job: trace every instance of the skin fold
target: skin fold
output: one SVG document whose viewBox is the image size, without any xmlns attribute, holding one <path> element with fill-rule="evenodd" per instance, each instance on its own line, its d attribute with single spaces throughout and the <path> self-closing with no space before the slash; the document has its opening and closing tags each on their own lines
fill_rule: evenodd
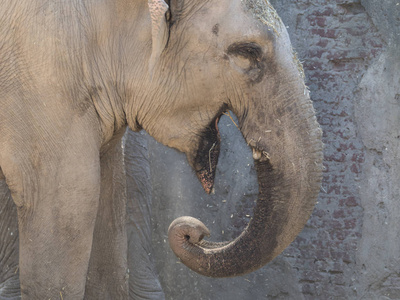
<svg viewBox="0 0 400 300">
<path fill-rule="evenodd" d="M 306 223 L 315 203 L 321 181 L 322 155 L 321 132 L 304 82 L 302 69 L 292 49 L 286 29 L 268 2 L 255 0 L 158 1 L 132 0 L 74 0 L 62 1 L 30 0 L 18 1 L 4 0 L 0 8 L 0 179 L 4 177 L 17 210 L 19 234 L 19 273 L 22 299 L 124 299 L 129 298 L 127 272 L 126 199 L 121 138 L 127 125 L 134 131 L 144 129 L 158 141 L 184 153 L 206 192 L 211 192 L 219 153 L 218 119 L 223 113 L 230 110 L 238 117 L 240 130 L 253 152 L 257 170 L 260 192 L 253 218 L 240 236 L 232 242 L 214 243 L 202 239 L 210 233 L 203 223 L 190 217 L 184 217 L 172 222 L 169 231 L 169 243 L 182 262 L 195 271 L 207 276 L 226 277 L 248 273 L 268 263 L 290 244 Z"/>
</svg>

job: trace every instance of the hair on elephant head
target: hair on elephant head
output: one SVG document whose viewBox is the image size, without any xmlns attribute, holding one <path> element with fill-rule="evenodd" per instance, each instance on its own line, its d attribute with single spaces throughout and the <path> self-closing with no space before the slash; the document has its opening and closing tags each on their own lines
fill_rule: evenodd
<svg viewBox="0 0 400 300">
<path fill-rule="evenodd" d="M 137 120 L 150 134 L 163 143 L 184 152 L 206 192 L 211 192 L 219 151 L 218 120 L 222 113 L 231 110 L 238 116 L 240 129 L 248 144 L 252 148 L 258 174 L 259 194 L 253 218 L 240 236 L 228 243 L 213 243 L 202 239 L 210 233 L 203 223 L 191 217 L 183 217 L 174 221 L 169 228 L 169 242 L 176 255 L 193 270 L 207 276 L 226 277 L 248 273 L 269 262 L 291 243 L 306 223 L 311 213 L 318 194 L 321 178 L 322 151 L 321 134 L 304 80 L 303 70 L 292 48 L 286 29 L 278 15 L 267 0 L 223 1 L 187 1 L 171 0 L 168 4 L 162 1 L 148 1 L 153 20 L 153 52 L 150 63 L 153 74 L 152 80 L 154 97 L 158 99 L 156 113 L 143 115 L 139 112 Z M 165 6 L 169 17 L 153 7 Z M 168 30 L 168 38 L 163 34 Z"/>
</svg>

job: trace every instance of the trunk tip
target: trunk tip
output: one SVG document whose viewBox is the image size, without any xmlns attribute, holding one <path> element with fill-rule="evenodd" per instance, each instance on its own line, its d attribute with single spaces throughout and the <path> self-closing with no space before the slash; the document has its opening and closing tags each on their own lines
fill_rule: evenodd
<svg viewBox="0 0 400 300">
<path fill-rule="evenodd" d="M 168 238 L 172 249 L 179 258 L 179 256 L 174 249 L 178 246 L 182 245 L 183 242 L 188 242 L 192 244 L 197 244 L 201 242 L 205 236 L 210 236 L 210 232 L 208 228 L 202 222 L 195 218 L 187 216 L 183 216 L 178 218 L 173 221 L 169 227 L 168 232 Z"/>
</svg>

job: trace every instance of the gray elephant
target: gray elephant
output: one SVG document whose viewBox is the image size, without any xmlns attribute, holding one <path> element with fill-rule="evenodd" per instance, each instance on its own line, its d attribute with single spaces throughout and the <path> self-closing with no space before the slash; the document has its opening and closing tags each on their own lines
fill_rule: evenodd
<svg viewBox="0 0 400 300">
<path fill-rule="evenodd" d="M 321 132 L 304 82 L 302 68 L 293 51 L 285 27 L 267 0 L 186 1 L 182 0 L 47 1 L 43 0 L 25 1 L 4 0 L 0 8 L 0 177 L 5 179 L 18 212 L 20 285 L 23 299 L 123 299 L 128 297 L 127 270 L 127 246 L 123 160 L 120 141 L 127 125 L 134 131 L 144 129 L 159 142 L 183 152 L 207 193 L 211 193 L 220 147 L 218 122 L 221 115 L 229 110 L 237 115 L 241 132 L 252 150 L 259 181 L 259 195 L 252 220 L 240 236 L 231 242 L 215 243 L 203 240 L 210 232 L 199 220 L 184 216 L 172 223 L 169 230 L 169 243 L 181 261 L 195 271 L 207 276 L 226 277 L 248 273 L 268 263 L 290 244 L 306 223 L 313 208 L 320 187 L 322 162 Z"/>
</svg>

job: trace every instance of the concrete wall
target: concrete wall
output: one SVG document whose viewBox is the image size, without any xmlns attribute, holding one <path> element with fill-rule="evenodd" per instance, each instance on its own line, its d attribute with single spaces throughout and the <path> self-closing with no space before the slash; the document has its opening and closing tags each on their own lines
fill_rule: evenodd
<svg viewBox="0 0 400 300">
<path fill-rule="evenodd" d="M 180 264 L 169 248 L 166 238 L 167 229 L 171 221 L 178 216 L 187 215 L 199 218 L 212 230 L 212 240 L 226 240 L 236 235 L 248 221 L 257 189 L 251 155 L 239 133 L 229 118 L 223 117 L 220 126 L 223 140 L 215 187 L 216 195 L 206 195 L 187 164 L 184 156 L 147 138 L 152 190 L 153 257 L 167 299 L 307 299 L 400 299 L 400 160 L 400 18 L 400 0 L 371 1 L 273 0 L 273 4 L 287 26 L 294 46 L 304 64 L 307 81 L 324 134 L 326 169 L 319 201 L 307 226 L 291 246 L 273 262 L 260 270 L 243 277 L 227 279 L 209 279 L 196 274 Z"/>
<path fill-rule="evenodd" d="M 366 298 L 375 299 L 379 298 L 400 299 L 400 164 L 400 27 L 400 1 L 361 1 L 379 30 L 386 46 L 378 59 L 371 64 L 362 79 L 355 94 L 355 113 L 360 136 L 363 142 L 365 153 L 365 162 L 362 169 L 363 179 L 360 183 L 360 192 L 361 204 L 364 209 L 363 226 L 358 246 L 357 258 L 357 288 L 362 291 Z"/>
</svg>

